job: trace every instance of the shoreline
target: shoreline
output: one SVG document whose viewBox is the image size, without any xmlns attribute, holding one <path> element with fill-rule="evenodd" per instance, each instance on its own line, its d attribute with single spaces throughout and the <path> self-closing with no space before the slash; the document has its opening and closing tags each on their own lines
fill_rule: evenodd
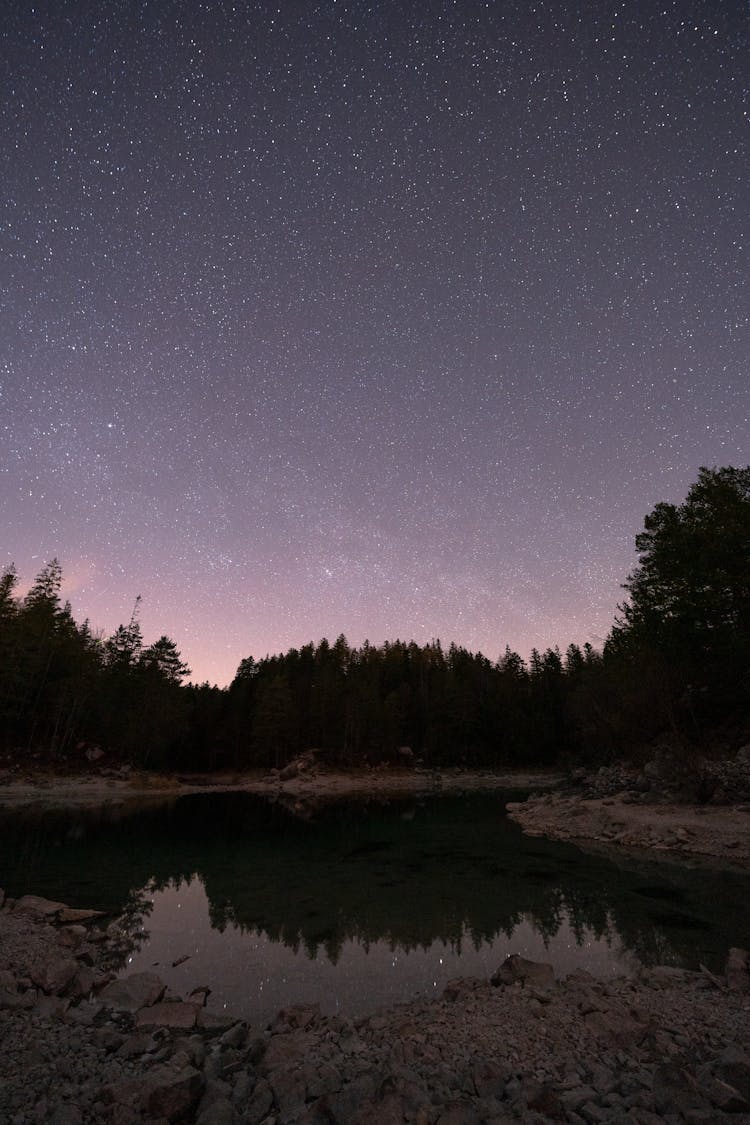
<svg viewBox="0 0 750 1125">
<path fill-rule="evenodd" d="M 559 771 L 378 769 L 343 772 L 314 767 L 285 778 L 266 772 L 224 773 L 213 775 L 166 775 L 119 771 L 72 775 L 29 775 L 0 779 L 0 809 L 75 809 L 152 804 L 197 794 L 244 793 L 285 801 L 296 814 L 306 815 L 322 805 L 351 798 L 392 799 L 473 792 L 528 791 L 531 795 L 522 801 L 507 801 L 507 814 L 526 834 L 574 843 L 584 850 L 644 856 L 658 860 L 718 860 L 733 867 L 750 868 L 750 803 L 696 804 L 665 800 L 659 794 L 636 798 L 626 791 L 597 797 L 563 788 L 566 778 Z"/>
<path fill-rule="evenodd" d="M 317 768 L 286 778 L 264 772 L 205 775 L 153 775 L 134 771 L 130 774 L 42 775 L 0 780 L 0 808 L 39 804 L 47 806 L 88 807 L 105 803 L 168 799 L 203 793 L 239 793 L 313 801 L 354 797 L 383 797 L 502 790 L 526 790 L 551 789 L 562 782 L 562 774 L 556 771 L 422 770 L 361 770 L 349 772 L 329 771 Z"/>
<path fill-rule="evenodd" d="M 731 950 L 724 976 L 660 966 L 604 982 L 581 970 L 557 981 L 551 967 L 511 955 L 490 978 L 451 980 L 440 998 L 417 998 L 357 1019 L 321 1015 L 316 1006 L 301 1004 L 282 1010 L 263 1027 L 205 1010 L 209 982 L 186 997 L 171 993 L 152 971 L 115 978 L 110 969 L 128 950 L 121 924 L 33 896 L 3 903 L 0 892 L 0 1026 L 4 1047 L 0 1055 L 0 1119 L 17 1123 L 49 1121 L 59 1125 L 126 1125 L 135 1121 L 205 1125 L 387 1125 L 403 1121 L 427 1125 L 507 1125 L 511 1122 L 635 1122 L 750 1122 L 750 958 L 745 950 Z"/>
<path fill-rule="evenodd" d="M 750 867 L 750 805 L 700 805 L 652 801 L 635 803 L 625 794 L 606 797 L 587 797 L 582 795 L 555 792 L 533 795 L 523 802 L 508 802 L 508 815 L 529 835 L 570 842 L 589 850 L 605 850 L 611 855 L 631 853 L 664 860 L 709 859 L 744 868 Z"/>
<path fill-rule="evenodd" d="M 128 1125 L 136 1121 L 190 1125 L 367 1125 L 505 1125 L 518 1121 L 653 1125 L 659 1121 L 750 1123 L 750 954 L 730 949 L 724 974 L 657 966 L 605 980 L 580 970 L 557 980 L 552 967 L 510 956 L 491 977 L 450 980 L 440 997 L 416 997 L 361 1017 L 326 1016 L 315 1005 L 295 1004 L 260 1026 L 206 1007 L 211 981 L 186 996 L 173 991 L 152 971 L 122 974 L 131 948 L 126 920 L 75 910 L 31 895 L 7 902 L 0 894 L 0 1120 L 78 1125 Z M 28 777 L 0 786 L 0 808 L 80 808 L 169 800 L 192 793 L 247 792 L 289 801 L 301 815 L 315 805 L 354 796 L 378 798 L 498 790 L 538 790 L 529 800 L 508 804 L 508 813 L 525 831 L 619 854 L 640 851 L 652 859 L 692 864 L 706 857 L 722 865 L 747 864 L 750 807 L 671 805 L 622 793 L 597 798 L 558 790 L 560 774 L 475 771 L 368 771 L 340 775 L 315 769 L 284 780 L 267 774 L 215 778 L 134 776 Z"/>
</svg>

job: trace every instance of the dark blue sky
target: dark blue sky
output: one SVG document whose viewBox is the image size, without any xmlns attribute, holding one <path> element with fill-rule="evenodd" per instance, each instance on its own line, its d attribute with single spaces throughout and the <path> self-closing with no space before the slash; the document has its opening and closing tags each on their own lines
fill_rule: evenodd
<svg viewBox="0 0 750 1125">
<path fill-rule="evenodd" d="M 750 462 L 748 308 L 750 8 L 736 2 L 495 2 L 65 3 L 9 4 L 4 9 L 0 109 L 3 196 L 0 361 L 0 566 L 14 561 L 26 582 L 53 554 L 61 558 L 75 614 L 110 633 L 142 593 L 144 635 L 171 634 L 199 678 L 227 682 L 240 659 L 344 632 L 351 641 L 441 637 L 497 656 L 507 642 L 520 650 L 604 638 L 634 559 L 633 537 L 656 500 L 682 500 L 699 466 Z"/>
</svg>

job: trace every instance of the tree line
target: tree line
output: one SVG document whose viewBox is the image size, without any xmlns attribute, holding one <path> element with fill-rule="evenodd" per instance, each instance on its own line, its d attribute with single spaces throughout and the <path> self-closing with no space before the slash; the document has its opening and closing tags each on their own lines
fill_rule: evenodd
<svg viewBox="0 0 750 1125">
<path fill-rule="evenodd" d="M 601 652 L 588 645 L 533 651 L 527 661 L 507 646 L 496 661 L 455 644 L 398 641 L 352 647 L 342 635 L 261 659 L 245 657 L 228 689 L 183 683 L 190 673 L 173 640 L 165 635 L 146 647 L 138 619 L 139 598 L 129 622 L 105 639 L 74 619 L 70 605 L 61 601 L 62 569 L 57 559 L 45 565 L 25 597 L 18 597 L 16 572 L 11 566 L 0 578 L 0 750 L 19 761 L 34 753 L 62 764 L 101 750 L 113 758 L 164 769 L 201 770 L 281 767 L 301 752 L 314 747 L 329 763 L 346 768 L 416 758 L 428 766 L 529 766 L 578 761 L 605 761 L 665 739 L 675 750 L 730 745 L 747 736 L 750 695 L 750 468 L 702 468 L 683 505 L 658 503 L 636 537 L 637 565 L 623 584 L 626 595 Z"/>
</svg>

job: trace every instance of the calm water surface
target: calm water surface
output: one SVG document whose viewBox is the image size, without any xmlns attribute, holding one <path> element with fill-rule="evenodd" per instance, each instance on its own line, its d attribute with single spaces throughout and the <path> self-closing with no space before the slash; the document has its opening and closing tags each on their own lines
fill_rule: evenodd
<svg viewBox="0 0 750 1125">
<path fill-rule="evenodd" d="M 437 994 L 456 975 L 488 976 L 511 951 L 552 962 L 561 973 L 581 966 L 601 976 L 632 969 L 640 962 L 720 968 L 729 945 L 750 945 L 750 879 L 746 874 L 665 864 L 616 862 L 588 855 L 571 846 L 526 837 L 503 815 L 507 793 L 342 803 L 301 816 L 280 803 L 242 794 L 186 796 L 167 803 L 83 811 L 40 810 L 0 811 L 0 883 L 11 896 L 31 891 L 79 906 L 95 906 L 129 916 L 140 943 L 123 971 L 154 969 L 179 992 L 210 983 L 212 1009 L 230 1008 L 252 1020 L 267 1020 L 284 1004 L 318 1000 L 324 1011 L 357 1014 L 418 994 Z"/>
</svg>

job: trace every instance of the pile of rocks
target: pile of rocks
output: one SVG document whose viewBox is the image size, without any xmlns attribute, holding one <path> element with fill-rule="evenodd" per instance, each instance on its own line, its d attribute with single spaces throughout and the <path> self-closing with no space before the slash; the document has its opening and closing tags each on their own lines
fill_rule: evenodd
<svg viewBox="0 0 750 1125">
<path fill-rule="evenodd" d="M 683 801 L 716 804 L 728 804 L 750 801 L 750 744 L 739 749 L 734 756 L 718 760 L 681 755 L 669 750 L 660 751 L 639 767 L 622 762 L 600 767 L 593 774 L 581 769 L 573 771 L 569 779 L 569 787 L 589 799 L 617 796 L 633 801 L 651 802 L 656 801 Z"/>
<path fill-rule="evenodd" d="M 30 1122 L 80 1123 L 195 1122 L 205 1125 L 316 1123 L 459 1125 L 518 1121 L 617 1122 L 750 1122 L 750 978 L 747 952 L 733 950 L 723 978 L 666 968 L 644 971 L 638 977 L 602 982 L 581 971 L 558 983 L 551 967 L 511 956 L 490 981 L 453 981 L 439 1000 L 418 999 L 359 1020 L 325 1016 L 312 1006 L 297 1006 L 282 1011 L 270 1025 L 261 1029 L 206 1010 L 207 987 L 184 998 L 173 996 L 155 974 L 143 973 L 115 980 L 103 967 L 111 943 L 121 946 L 124 935 L 116 922 L 105 929 L 98 918 L 29 896 L 0 909 L 0 1120 L 20 1125 Z"/>
<path fill-rule="evenodd" d="M 734 757 L 721 762 L 713 763 L 710 768 L 715 784 L 712 800 L 716 802 L 721 801 L 732 803 L 740 801 L 745 802 L 750 801 L 750 744 L 739 749 Z"/>
</svg>

